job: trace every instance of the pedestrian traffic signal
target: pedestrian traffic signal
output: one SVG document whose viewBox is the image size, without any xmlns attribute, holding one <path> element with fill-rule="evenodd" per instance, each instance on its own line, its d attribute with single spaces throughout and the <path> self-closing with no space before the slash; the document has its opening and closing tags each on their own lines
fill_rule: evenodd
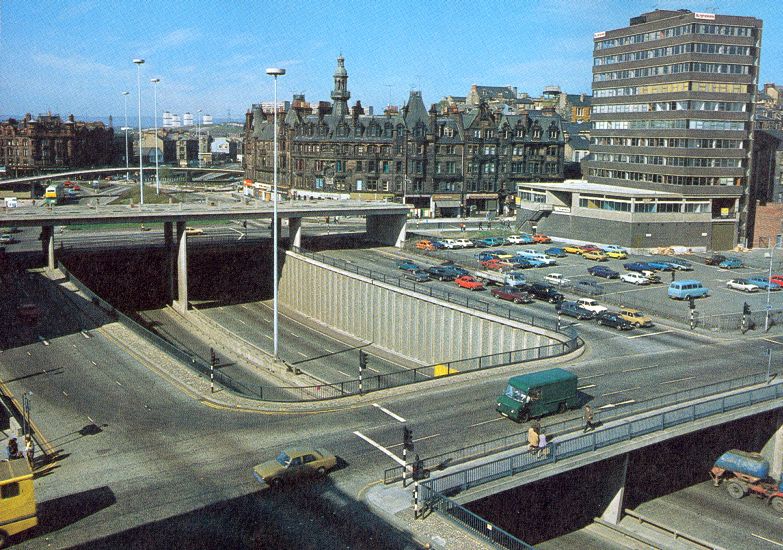
<svg viewBox="0 0 783 550">
<path fill-rule="evenodd" d="M 688 296 L 689 304 L 689 309 L 694 310 L 695 308 L 695 304 L 694 297 L 692 296 Z"/>
<path fill-rule="evenodd" d="M 743 306 L 743 315 L 750 315 L 751 313 L 751 309 L 748 303 L 744 301 Z"/>
<path fill-rule="evenodd" d="M 217 365 L 217 361 L 216 354 L 213 348 L 210 348 L 210 365 L 214 367 L 215 366 Z"/>
<path fill-rule="evenodd" d="M 367 353 L 362 350 L 359 350 L 359 366 L 360 370 L 364 370 L 367 368 L 368 362 L 368 357 Z"/>
<path fill-rule="evenodd" d="M 403 430 L 403 448 L 409 451 L 413 451 L 414 447 L 413 438 L 413 433 L 411 429 L 404 425 Z"/>
</svg>

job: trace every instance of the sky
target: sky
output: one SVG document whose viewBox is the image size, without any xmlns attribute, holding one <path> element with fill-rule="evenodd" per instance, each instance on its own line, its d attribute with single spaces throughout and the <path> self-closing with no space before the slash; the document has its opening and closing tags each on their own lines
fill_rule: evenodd
<svg viewBox="0 0 783 550">
<path fill-rule="evenodd" d="M 141 57 L 141 111 L 145 120 L 154 115 L 152 78 L 160 78 L 157 93 L 158 112 L 195 113 L 200 109 L 217 119 L 241 120 L 252 103 L 273 100 L 273 82 L 263 71 L 270 66 L 286 68 L 287 74 L 278 80 L 278 100 L 290 100 L 294 93 L 304 93 L 309 102 L 329 101 L 337 55 L 344 55 L 352 106 L 356 100 L 379 111 L 387 104 L 403 105 L 412 89 L 421 90 L 426 106 L 448 95 L 466 96 L 472 84 L 499 86 L 511 85 L 536 97 L 546 85 L 557 85 L 567 93 L 591 93 L 592 33 L 628 26 L 629 18 L 654 9 L 676 9 L 758 17 L 764 21 L 760 84 L 783 79 L 783 5 L 777 0 L 657 0 L 497 0 L 302 1 L 101 0 L 0 0 L 0 118 L 50 112 L 85 120 L 113 115 L 118 126 L 124 113 L 123 91 L 128 91 L 128 119 L 137 117 L 137 69 L 131 60 Z"/>
</svg>

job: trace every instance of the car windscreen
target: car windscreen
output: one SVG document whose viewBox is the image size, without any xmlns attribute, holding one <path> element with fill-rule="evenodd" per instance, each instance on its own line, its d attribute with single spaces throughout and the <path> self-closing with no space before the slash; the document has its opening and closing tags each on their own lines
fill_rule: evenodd
<svg viewBox="0 0 783 550">
<path fill-rule="evenodd" d="M 505 395 L 510 398 L 521 403 L 525 403 L 530 400 L 527 395 L 521 390 L 509 384 L 505 391 Z"/>
<path fill-rule="evenodd" d="M 287 453 L 283 451 L 276 457 L 276 461 L 283 466 L 287 466 L 290 462 L 290 458 L 287 454 Z"/>
</svg>

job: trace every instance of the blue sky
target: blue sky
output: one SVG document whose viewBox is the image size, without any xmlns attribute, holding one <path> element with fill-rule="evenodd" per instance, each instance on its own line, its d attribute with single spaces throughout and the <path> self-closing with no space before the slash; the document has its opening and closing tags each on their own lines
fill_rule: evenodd
<svg viewBox="0 0 783 550">
<path fill-rule="evenodd" d="M 263 72 L 267 66 L 282 66 L 289 72 L 279 80 L 279 99 L 290 99 L 293 93 L 304 92 L 309 101 L 329 100 L 336 57 L 341 51 L 346 59 L 352 101 L 381 108 L 389 102 L 400 105 L 412 89 L 420 89 L 427 106 L 445 95 L 467 95 L 471 84 L 512 85 L 535 96 L 547 85 L 558 85 L 568 93 L 591 92 L 592 33 L 627 26 L 630 17 L 656 8 L 701 11 L 760 17 L 764 22 L 760 83 L 783 81 L 783 10 L 779 1 L 557 0 L 479 1 L 455 0 L 286 2 L 271 0 L 248 2 L 153 0 L 0 0 L 0 116 L 45 113 L 74 114 L 79 118 L 113 115 L 123 116 L 122 90 L 129 90 L 129 118 L 136 115 L 136 68 L 131 59 L 142 56 L 142 113 L 152 117 L 153 101 L 151 78 L 159 77 L 158 108 L 178 113 L 202 111 L 222 120 L 229 112 L 238 120 L 253 102 L 272 99 L 272 81 Z"/>
</svg>

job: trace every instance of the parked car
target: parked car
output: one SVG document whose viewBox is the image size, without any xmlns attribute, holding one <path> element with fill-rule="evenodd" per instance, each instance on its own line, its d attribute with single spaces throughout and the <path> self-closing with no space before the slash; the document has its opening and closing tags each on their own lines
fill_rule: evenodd
<svg viewBox="0 0 783 550">
<path fill-rule="evenodd" d="M 601 247 L 603 251 L 607 253 L 611 251 L 621 252 L 627 254 L 627 249 L 623 247 L 618 245 L 614 245 L 610 244 L 611 245 L 606 245 L 602 247 Z"/>
<path fill-rule="evenodd" d="M 708 265 L 718 265 L 726 259 L 726 256 L 718 254 L 714 254 L 706 259 L 705 260 L 705 264 Z"/>
<path fill-rule="evenodd" d="M 451 264 L 443 264 L 441 265 L 451 271 L 455 278 L 464 275 L 469 275 L 469 271 L 459 266 Z"/>
<path fill-rule="evenodd" d="M 692 264 L 684 260 L 676 258 L 668 259 L 667 263 L 674 269 L 682 271 L 689 271 L 693 270 Z"/>
<path fill-rule="evenodd" d="M 202 228 L 186 227 L 185 231 L 184 231 L 187 236 L 195 236 L 200 235 L 204 233 L 204 231 Z"/>
<path fill-rule="evenodd" d="M 587 251 L 582 253 L 582 257 L 589 260 L 598 261 L 608 261 L 607 255 L 600 251 Z"/>
<path fill-rule="evenodd" d="M 629 330 L 633 328 L 631 324 L 616 313 L 604 311 L 596 315 L 597 324 L 607 326 L 621 330 Z"/>
<path fill-rule="evenodd" d="M 479 262 L 482 262 L 494 259 L 499 259 L 499 255 L 497 250 L 490 251 L 483 251 L 475 254 L 475 256 Z"/>
<path fill-rule="evenodd" d="M 431 266 L 426 270 L 430 277 L 442 281 L 449 281 L 455 279 L 457 275 L 455 273 L 451 266 Z"/>
<path fill-rule="evenodd" d="M 615 259 L 625 259 L 628 257 L 626 252 L 624 252 L 620 250 L 610 250 L 605 252 L 605 254 L 608 258 Z"/>
<path fill-rule="evenodd" d="M 624 268 L 629 271 L 634 271 L 638 272 L 647 271 L 653 271 L 653 269 L 650 265 L 645 262 L 631 262 L 623 264 Z"/>
<path fill-rule="evenodd" d="M 661 277 L 655 272 L 651 270 L 643 270 L 638 273 L 648 279 L 651 284 L 656 284 L 661 282 Z"/>
<path fill-rule="evenodd" d="M 648 266 L 657 271 L 673 271 L 672 266 L 667 262 L 654 260 L 656 261 L 650 261 L 646 262 Z"/>
<path fill-rule="evenodd" d="M 567 286 L 571 284 L 571 281 L 560 273 L 548 273 L 544 278 L 546 282 L 555 286 Z"/>
<path fill-rule="evenodd" d="M 579 246 L 570 244 L 565 246 L 561 249 L 565 252 L 569 254 L 580 254 L 581 250 Z"/>
<path fill-rule="evenodd" d="M 427 271 L 420 269 L 416 270 L 412 270 L 404 271 L 403 276 L 405 278 L 419 283 L 426 282 L 431 280 L 429 275 Z"/>
<path fill-rule="evenodd" d="M 16 240 L 11 234 L 6 233 L 1 235 L 0 236 L 0 244 L 12 244 L 17 242 L 17 238 Z"/>
<path fill-rule="evenodd" d="M 739 279 L 735 279 L 729 280 L 726 284 L 727 287 L 731 289 L 738 290 L 750 293 L 751 292 L 759 292 L 759 286 L 749 281 L 748 279 L 741 278 Z"/>
<path fill-rule="evenodd" d="M 449 249 L 462 248 L 456 244 L 456 240 L 452 239 L 444 239 L 440 240 L 440 242 L 444 249 Z"/>
<path fill-rule="evenodd" d="M 649 327 L 653 326 L 653 322 L 651 318 L 643 313 L 639 310 L 634 308 L 621 307 L 617 314 L 623 319 L 635 327 L 639 328 L 642 327 Z"/>
<path fill-rule="evenodd" d="M 667 295 L 672 299 L 678 299 L 683 300 L 691 298 L 691 297 L 696 298 L 709 296 L 709 288 L 703 286 L 701 282 L 697 280 L 682 280 L 671 282 L 667 290 Z"/>
<path fill-rule="evenodd" d="M 547 301 L 551 303 L 556 303 L 563 300 L 564 296 L 553 287 L 545 284 L 533 283 L 524 287 L 524 290 L 537 299 Z"/>
<path fill-rule="evenodd" d="M 299 449 L 292 449 L 281 452 L 275 459 L 256 465 L 253 469 L 254 477 L 260 482 L 266 483 L 272 487 L 278 487 L 284 483 L 300 480 L 310 477 L 322 476 L 337 466 L 337 459 L 335 455 L 322 449 L 303 450 Z"/>
<path fill-rule="evenodd" d="M 779 285 L 783 286 L 783 275 L 775 274 L 773 274 L 770 278 L 770 282 L 773 282 Z"/>
<path fill-rule="evenodd" d="M 743 267 L 742 261 L 737 258 L 727 258 L 717 265 L 723 269 L 734 269 Z"/>
<path fill-rule="evenodd" d="M 508 244 L 507 240 L 505 238 L 497 237 L 488 237 L 480 239 L 475 239 L 473 242 L 475 247 L 484 248 L 493 247 Z"/>
<path fill-rule="evenodd" d="M 474 247 L 474 246 L 473 242 L 469 239 L 462 238 L 458 239 L 454 239 L 454 248 L 470 248 Z"/>
<path fill-rule="evenodd" d="M 551 238 L 548 236 L 544 234 L 539 234 L 537 233 L 532 236 L 533 241 L 537 244 L 548 244 L 552 242 Z"/>
<path fill-rule="evenodd" d="M 630 283 L 638 285 L 650 285 L 650 280 L 646 277 L 644 277 L 641 273 L 632 271 L 621 274 L 620 276 L 620 280 Z"/>
<path fill-rule="evenodd" d="M 544 259 L 535 257 L 523 257 L 517 256 L 516 259 L 521 262 L 527 263 L 529 267 L 543 267 L 552 265 Z"/>
<path fill-rule="evenodd" d="M 609 279 L 618 278 L 619 276 L 618 272 L 605 266 L 601 265 L 595 265 L 587 269 L 587 272 L 591 275 L 598 277 L 601 277 Z"/>
<path fill-rule="evenodd" d="M 514 256 L 508 261 L 511 262 L 515 269 L 524 269 L 528 268 L 535 267 L 533 263 L 529 259 L 518 256 Z"/>
<path fill-rule="evenodd" d="M 599 252 L 603 253 L 603 251 L 597 246 L 593 244 L 586 244 L 578 247 L 580 251 L 581 252 L 578 253 L 583 254 L 587 252 Z"/>
<path fill-rule="evenodd" d="M 484 269 L 495 271 L 499 271 L 504 268 L 508 266 L 508 264 L 497 258 L 493 258 L 488 260 L 482 261 L 480 263 Z"/>
<path fill-rule="evenodd" d="M 584 308 L 597 314 L 608 310 L 608 308 L 600 304 L 595 300 L 591 298 L 580 298 L 575 302 L 580 306 Z"/>
<path fill-rule="evenodd" d="M 475 278 L 469 275 L 463 275 L 456 278 L 455 283 L 457 286 L 471 290 L 482 290 L 485 288 L 483 284 Z"/>
<path fill-rule="evenodd" d="M 525 234 L 519 235 L 511 235 L 506 239 L 509 244 L 518 244 L 516 245 L 525 244 L 532 244 L 534 241 L 532 236 Z"/>
<path fill-rule="evenodd" d="M 781 289 L 780 285 L 774 282 L 769 281 L 766 277 L 754 276 L 747 279 L 750 283 L 757 285 L 761 290 L 777 291 Z"/>
<path fill-rule="evenodd" d="M 532 299 L 528 293 L 516 287 L 510 286 L 495 287 L 491 291 L 491 295 L 499 299 L 511 301 L 517 304 L 528 303 L 532 302 Z"/>
<path fill-rule="evenodd" d="M 421 268 L 419 265 L 409 260 L 399 260 L 396 265 L 398 269 L 407 271 L 411 271 L 420 270 Z"/>
<path fill-rule="evenodd" d="M 422 250 L 429 250 L 427 251 L 435 250 L 435 246 L 431 240 L 419 240 L 415 245 L 416 248 Z"/>
<path fill-rule="evenodd" d="M 565 252 L 562 248 L 556 247 L 549 247 L 544 252 L 547 256 L 551 257 L 560 258 L 567 256 Z"/>
<path fill-rule="evenodd" d="M 577 318 L 579 320 L 585 320 L 592 319 L 595 315 L 595 313 L 582 307 L 573 301 L 563 301 L 556 305 L 556 309 L 559 314 L 565 315 Z"/>
<path fill-rule="evenodd" d="M 604 286 L 594 281 L 590 280 L 580 280 L 573 284 L 572 289 L 575 291 L 594 296 L 604 294 L 605 290 Z"/>
<path fill-rule="evenodd" d="M 432 239 L 431 241 L 434 248 L 439 250 L 441 249 L 445 249 L 446 247 L 445 242 L 444 244 L 443 240 L 437 239 Z"/>
</svg>

